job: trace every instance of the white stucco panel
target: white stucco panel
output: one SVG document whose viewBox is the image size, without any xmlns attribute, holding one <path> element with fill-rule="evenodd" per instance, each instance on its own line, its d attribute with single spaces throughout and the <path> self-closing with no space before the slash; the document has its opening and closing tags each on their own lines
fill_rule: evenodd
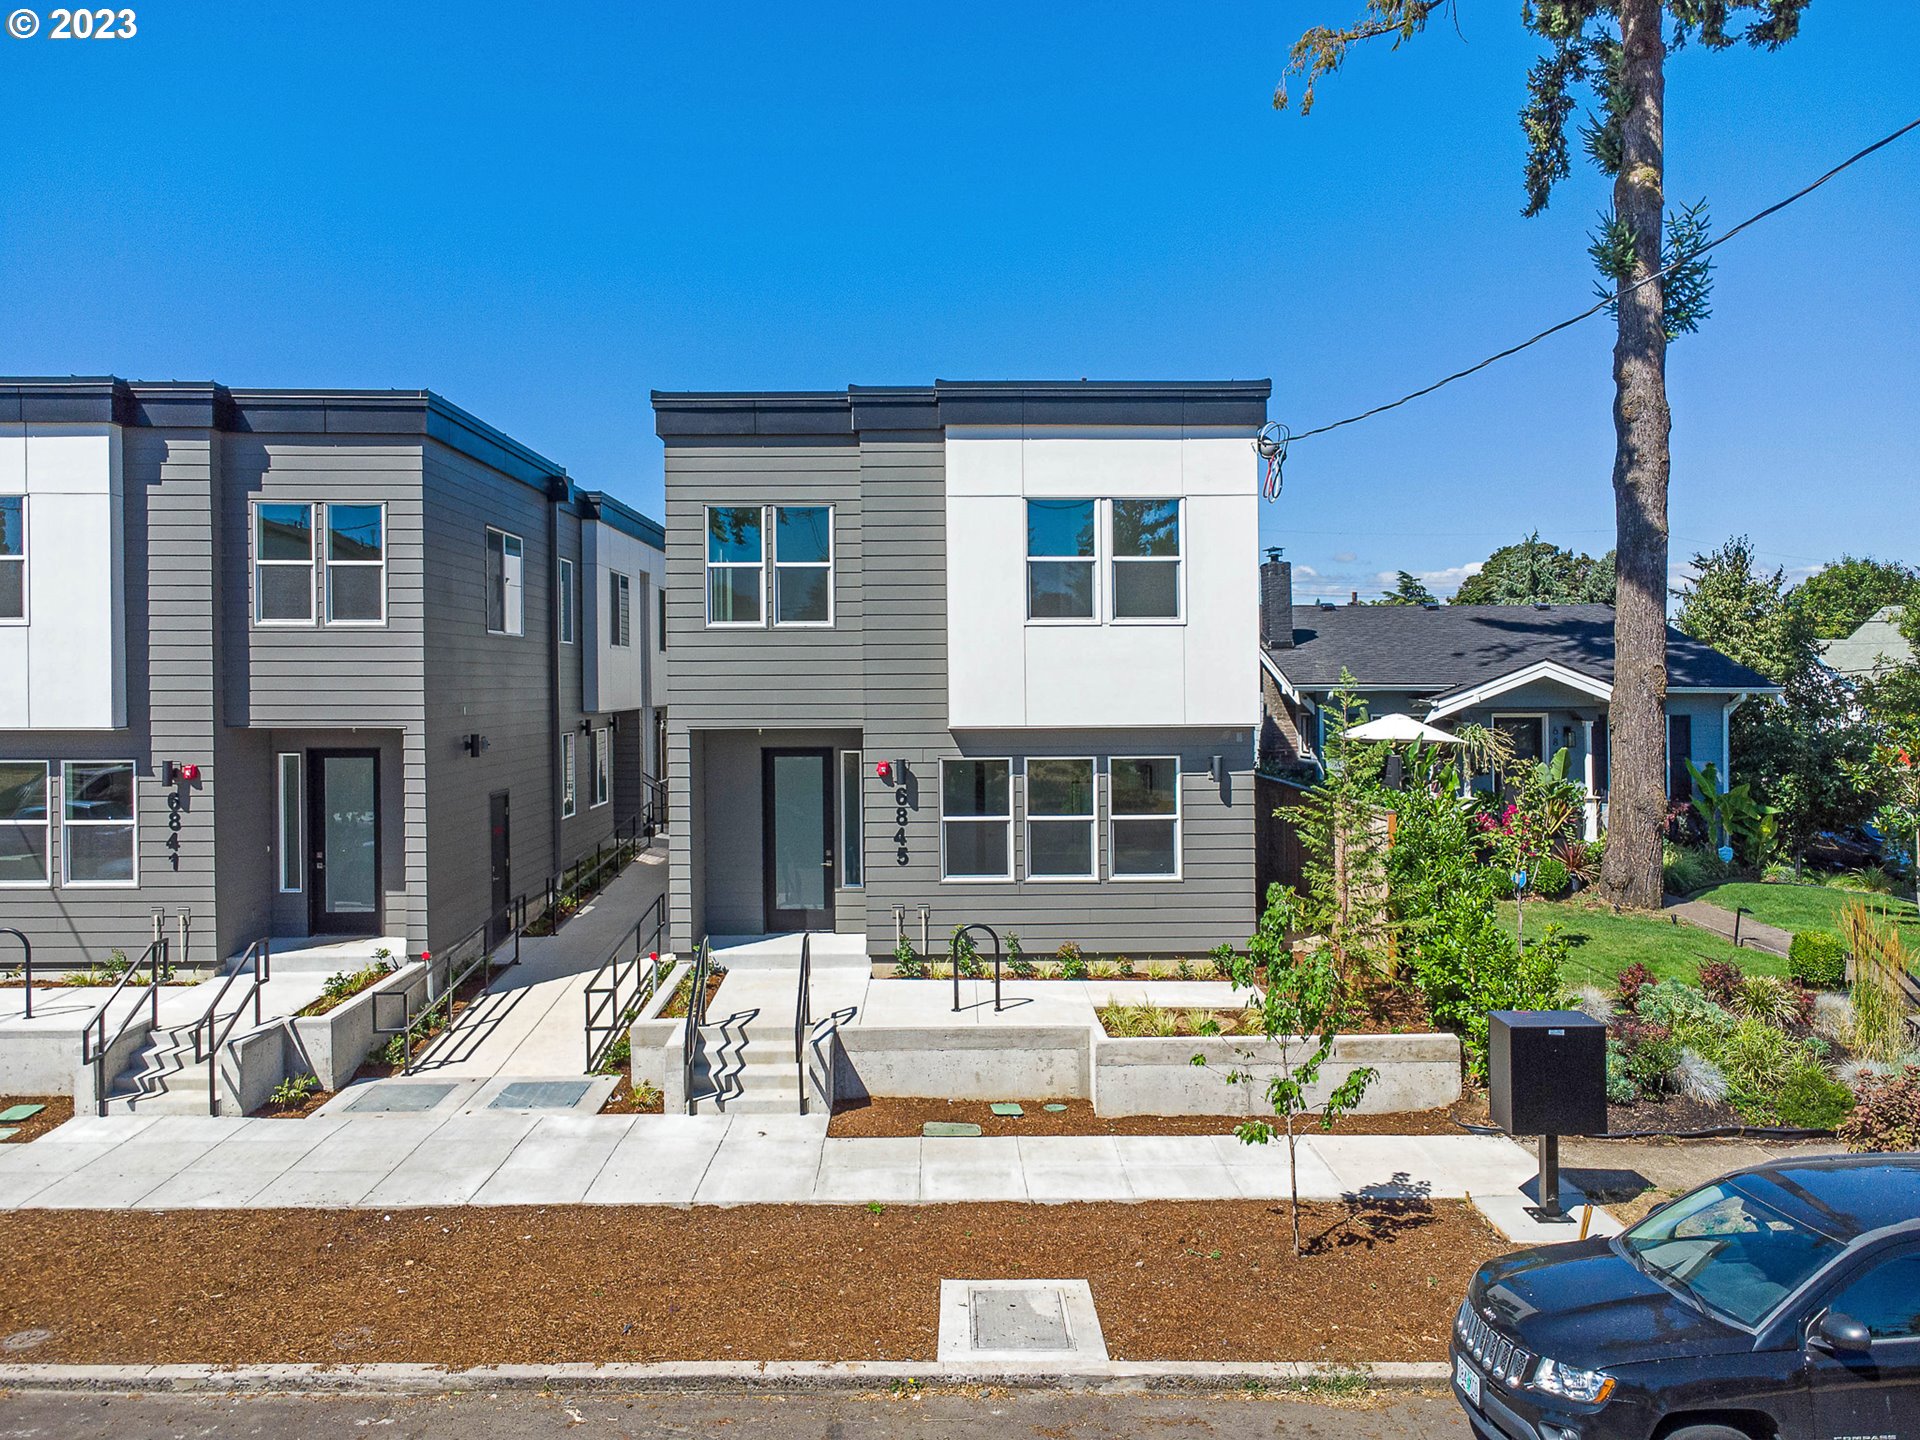
<svg viewBox="0 0 1920 1440">
<path fill-rule="evenodd" d="M 1024 501 L 1018 496 L 949 495 L 947 502 L 947 572 L 950 709 L 949 724 L 958 727 L 1018 727 L 1026 723 L 1026 669 L 1022 636 L 1025 604 Z M 1013 545 L 1005 542 L 1009 534 L 1019 537 Z M 884 617 L 875 617 L 868 622 L 884 624 Z"/>
</svg>

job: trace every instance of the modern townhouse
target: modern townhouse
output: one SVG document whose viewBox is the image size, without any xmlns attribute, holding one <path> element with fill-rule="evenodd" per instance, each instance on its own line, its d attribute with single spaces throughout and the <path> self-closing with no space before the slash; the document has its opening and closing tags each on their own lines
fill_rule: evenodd
<svg viewBox="0 0 1920 1440">
<path fill-rule="evenodd" d="M 664 558 L 661 529 L 605 496 L 582 491 L 555 464 L 428 391 L 260 390 L 102 378 L 0 380 L 0 924 L 27 934 L 39 965 L 99 963 L 114 949 L 138 955 L 163 915 L 174 964 L 215 965 L 260 937 L 381 936 L 413 953 L 453 942 L 643 811 L 659 758 L 657 715 L 665 658 L 658 618 Z"/>
<path fill-rule="evenodd" d="M 1260 721 L 1256 459 L 1249 442 L 1263 422 L 1270 384 L 953 383 L 801 393 L 654 393 L 655 422 L 666 447 L 667 621 L 674 689 L 667 736 L 670 839 L 669 922 L 676 949 L 708 938 L 825 931 L 884 955 L 902 934 L 939 952 L 953 926 L 982 921 L 1037 955 L 1070 941 L 1092 951 L 1172 955 L 1244 940 L 1254 917 L 1254 745 Z"/>
</svg>

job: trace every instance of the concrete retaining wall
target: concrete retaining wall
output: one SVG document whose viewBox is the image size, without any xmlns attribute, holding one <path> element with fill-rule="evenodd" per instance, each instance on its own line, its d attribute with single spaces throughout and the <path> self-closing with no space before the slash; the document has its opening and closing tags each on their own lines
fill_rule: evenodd
<svg viewBox="0 0 1920 1440">
<path fill-rule="evenodd" d="M 1120 1039 L 1096 1033 L 1093 1046 L 1093 1101 L 1100 1115 L 1272 1114 L 1265 1084 L 1283 1069 L 1280 1042 L 1233 1037 Z M 1309 1097 L 1316 1103 L 1359 1067 L 1372 1066 L 1377 1072 L 1357 1111 L 1368 1114 L 1424 1110 L 1454 1103 L 1461 1095 L 1461 1052 L 1458 1038 L 1450 1034 L 1340 1036 Z M 1231 1085 L 1225 1076 L 1237 1070 L 1245 1077 Z M 1206 1066 L 1192 1064 L 1195 1055 L 1206 1057 Z"/>
<path fill-rule="evenodd" d="M 297 1017 L 288 1022 L 292 1035 L 285 1062 L 290 1075 L 313 1073 L 327 1091 L 337 1090 L 349 1082 L 376 1043 L 387 1038 L 374 1033 L 376 995 L 406 992 L 408 1017 L 416 1014 L 427 998 L 427 965 L 416 959 L 324 1015 L 315 1017 Z M 398 1004 L 388 1001 L 380 1006 L 383 1020 L 390 1024 L 398 1022 Z"/>
<path fill-rule="evenodd" d="M 1092 1082 L 1090 1028 L 1085 1026 L 1034 1027 L 971 1025 L 946 1028 L 890 1028 L 855 1026 L 838 1029 L 833 1088 L 839 1098 L 857 1099 L 873 1096 L 910 1098 L 1003 1099 L 1087 1098 Z"/>
</svg>

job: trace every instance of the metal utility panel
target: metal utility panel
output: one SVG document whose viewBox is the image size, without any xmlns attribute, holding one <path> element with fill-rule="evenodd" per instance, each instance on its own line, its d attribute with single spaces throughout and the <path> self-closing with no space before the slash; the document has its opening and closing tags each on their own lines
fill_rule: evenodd
<svg viewBox="0 0 1920 1440">
<path fill-rule="evenodd" d="M 1608 1127 L 1606 1092 L 1606 1028 L 1598 1021 L 1578 1011 L 1496 1011 L 1489 1014 L 1489 1098 L 1493 1122 L 1508 1134 L 1523 1136 L 1604 1134 Z"/>
</svg>

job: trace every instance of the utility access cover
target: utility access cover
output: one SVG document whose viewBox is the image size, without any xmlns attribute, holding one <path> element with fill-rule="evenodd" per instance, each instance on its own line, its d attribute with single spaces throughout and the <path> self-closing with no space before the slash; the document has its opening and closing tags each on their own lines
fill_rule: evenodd
<svg viewBox="0 0 1920 1440">
<path fill-rule="evenodd" d="M 453 1084 L 427 1084 L 383 1082 L 370 1085 L 362 1096 L 347 1108 L 356 1113 L 383 1112 L 422 1112 L 431 1110 L 454 1091 Z"/>
<path fill-rule="evenodd" d="M 1062 1351 L 1072 1349 L 1072 1340 L 1060 1291 L 1049 1288 L 974 1289 L 969 1294 L 971 1343 L 975 1350 Z"/>
<path fill-rule="evenodd" d="M 592 1084 L 588 1080 L 570 1081 L 520 1081 L 508 1085 L 488 1104 L 490 1109 L 570 1110 L 578 1106 Z"/>
<path fill-rule="evenodd" d="M 941 1281 L 938 1357 L 942 1362 L 979 1362 L 1043 1367 L 1048 1370 L 1083 1369 L 1107 1364 L 1108 1357 L 1088 1283 L 1084 1280 L 1020 1279 L 1016 1280 Z"/>
</svg>

